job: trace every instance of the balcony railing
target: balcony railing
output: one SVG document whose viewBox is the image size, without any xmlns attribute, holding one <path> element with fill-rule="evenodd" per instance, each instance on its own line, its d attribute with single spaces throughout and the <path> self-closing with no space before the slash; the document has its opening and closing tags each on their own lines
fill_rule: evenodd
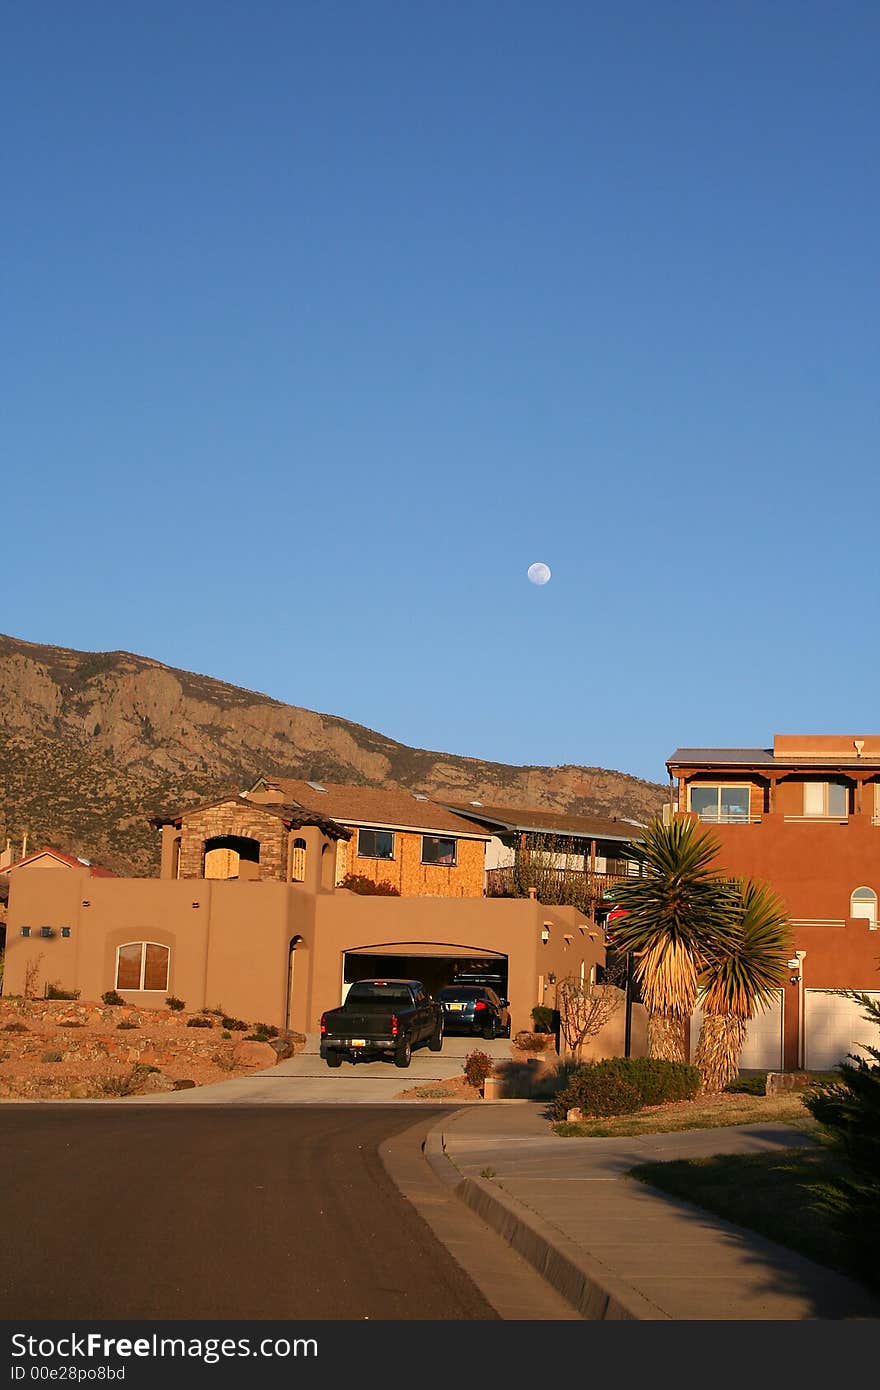
<svg viewBox="0 0 880 1390">
<path fill-rule="evenodd" d="M 707 810 L 697 813 L 701 823 L 718 824 L 760 824 L 762 820 L 762 815 L 743 814 L 732 812 L 723 812 Z"/>
<path fill-rule="evenodd" d="M 529 887 L 536 888 L 538 899 L 546 903 L 596 907 L 602 902 L 605 891 L 631 876 L 624 872 L 595 872 L 546 866 L 535 867 L 527 862 L 486 870 L 486 897 L 526 897 Z"/>
</svg>

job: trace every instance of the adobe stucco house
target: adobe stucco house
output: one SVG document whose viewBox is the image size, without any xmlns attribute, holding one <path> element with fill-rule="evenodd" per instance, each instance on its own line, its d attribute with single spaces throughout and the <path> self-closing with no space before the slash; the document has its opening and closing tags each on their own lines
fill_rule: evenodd
<svg viewBox="0 0 880 1390">
<path fill-rule="evenodd" d="M 854 990 L 880 996 L 880 736 L 775 735 L 772 749 L 680 748 L 668 758 L 672 812 L 700 820 L 719 842 L 718 865 L 732 874 L 767 881 L 781 897 L 791 921 L 793 946 L 788 979 L 771 1007 L 751 1024 L 742 1067 L 829 1069 L 877 1032 L 862 1018 L 859 1006 L 836 991 Z"/>
<path fill-rule="evenodd" d="M 339 1003 L 352 980 L 378 974 L 418 977 L 433 991 L 462 968 L 499 976 L 510 1000 L 513 1031 L 529 1027 L 532 1005 L 551 1002 L 547 988 L 567 974 L 586 980 L 605 957 L 602 933 L 574 908 L 548 908 L 533 899 L 487 899 L 480 897 L 363 897 L 335 887 L 337 845 L 352 833 L 332 820 L 277 801 L 261 803 L 234 792 L 214 802 L 152 821 L 162 834 L 162 869 L 158 879 L 94 878 L 85 866 L 62 873 L 39 868 L 11 877 L 4 994 L 24 993 L 27 982 L 41 993 L 48 982 L 92 1000 L 113 988 L 135 1005 L 163 1007 L 168 994 L 183 999 L 189 1009 L 220 1007 L 244 1019 L 315 1032 L 322 1011 Z"/>
</svg>

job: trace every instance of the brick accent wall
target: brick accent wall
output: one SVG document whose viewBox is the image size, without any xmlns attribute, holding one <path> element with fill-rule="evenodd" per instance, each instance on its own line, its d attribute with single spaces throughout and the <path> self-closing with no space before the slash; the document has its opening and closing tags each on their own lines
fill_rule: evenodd
<svg viewBox="0 0 880 1390">
<path fill-rule="evenodd" d="M 183 879 L 200 879 L 203 875 L 204 841 L 217 837 L 236 836 L 254 839 L 260 842 L 259 876 L 261 880 L 286 881 L 286 852 L 287 832 L 282 821 L 276 816 L 269 814 L 256 804 L 231 800 L 210 808 L 182 816 L 179 877 Z"/>
</svg>

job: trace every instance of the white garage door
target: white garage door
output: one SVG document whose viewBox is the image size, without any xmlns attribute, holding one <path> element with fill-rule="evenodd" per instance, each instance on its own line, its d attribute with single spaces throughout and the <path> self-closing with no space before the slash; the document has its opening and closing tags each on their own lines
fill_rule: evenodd
<svg viewBox="0 0 880 1390">
<path fill-rule="evenodd" d="M 745 1045 L 739 1063 L 740 1070 L 782 1070 L 783 1052 L 783 992 L 778 991 L 776 1000 L 763 1012 L 758 1014 L 748 1025 Z M 699 1006 L 692 1016 L 691 1029 L 691 1058 L 695 1053 L 703 1016 Z"/>
<path fill-rule="evenodd" d="M 871 1060 L 859 1043 L 877 1046 L 879 1039 L 877 1025 L 863 1017 L 864 1011 L 860 1004 L 845 996 L 825 991 L 805 989 L 805 1069 L 812 1071 L 830 1071 L 851 1052 Z M 880 991 L 869 991 L 870 998 L 880 999 Z"/>
</svg>

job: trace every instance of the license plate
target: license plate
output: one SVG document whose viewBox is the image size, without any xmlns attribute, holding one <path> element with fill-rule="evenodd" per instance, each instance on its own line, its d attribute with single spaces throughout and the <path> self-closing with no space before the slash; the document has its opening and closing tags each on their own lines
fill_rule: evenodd
<svg viewBox="0 0 880 1390">
<path fill-rule="evenodd" d="M 350 1045 L 353 1047 L 364 1047 L 367 1045 L 365 1039 L 352 1039 Z"/>
<path fill-rule="evenodd" d="M 447 1006 L 450 1011 L 462 1011 L 465 1006 L 461 1003 L 451 1003 Z"/>
</svg>

